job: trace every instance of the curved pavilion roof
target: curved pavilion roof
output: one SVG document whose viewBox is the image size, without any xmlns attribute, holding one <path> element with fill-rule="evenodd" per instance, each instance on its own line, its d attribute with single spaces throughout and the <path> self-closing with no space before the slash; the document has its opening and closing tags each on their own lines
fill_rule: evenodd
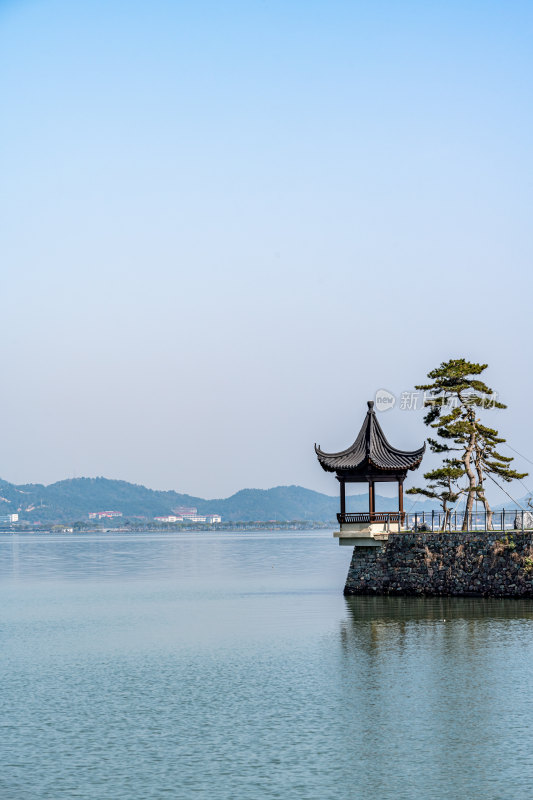
<svg viewBox="0 0 533 800">
<path fill-rule="evenodd" d="M 315 444 L 315 450 L 320 464 L 325 471 L 342 473 L 358 471 L 365 466 L 385 472 L 414 470 L 421 464 L 426 445 L 414 451 L 405 451 L 394 448 L 388 442 L 376 417 L 373 401 L 368 401 L 368 411 L 360 431 L 354 443 L 348 449 L 335 453 L 325 453 L 320 447 Z"/>
</svg>

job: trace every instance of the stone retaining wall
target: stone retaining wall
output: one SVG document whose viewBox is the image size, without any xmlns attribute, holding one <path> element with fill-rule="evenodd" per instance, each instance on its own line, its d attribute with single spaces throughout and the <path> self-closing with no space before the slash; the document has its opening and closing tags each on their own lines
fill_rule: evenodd
<svg viewBox="0 0 533 800">
<path fill-rule="evenodd" d="M 533 532 L 495 532 L 391 534 L 381 547 L 355 547 L 344 591 L 346 595 L 369 594 L 517 597 L 533 597 Z"/>
</svg>

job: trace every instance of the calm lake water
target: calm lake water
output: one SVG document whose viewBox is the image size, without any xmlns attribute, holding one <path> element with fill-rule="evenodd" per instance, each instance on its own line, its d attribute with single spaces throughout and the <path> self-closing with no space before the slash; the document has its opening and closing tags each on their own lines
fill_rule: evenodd
<svg viewBox="0 0 533 800">
<path fill-rule="evenodd" d="M 252 534 L 0 535 L 1 734 L 0 797 L 5 800 L 200 798 L 208 800 L 442 800 L 529 800 L 533 791 L 533 602 L 469 599 L 343 598 L 342 591 L 351 554 L 324 532 Z"/>
</svg>

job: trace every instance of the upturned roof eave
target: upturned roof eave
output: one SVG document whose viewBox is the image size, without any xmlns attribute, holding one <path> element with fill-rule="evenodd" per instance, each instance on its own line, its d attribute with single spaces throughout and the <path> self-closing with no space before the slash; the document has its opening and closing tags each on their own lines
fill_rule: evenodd
<svg viewBox="0 0 533 800">
<path fill-rule="evenodd" d="M 422 459 L 421 457 L 409 464 L 395 464 L 385 465 L 378 463 L 372 459 L 364 459 L 360 462 L 343 465 L 328 462 L 327 460 L 319 458 L 319 462 L 323 469 L 328 472 L 348 473 L 360 470 L 366 466 L 369 466 L 381 472 L 405 472 L 409 470 L 416 470 L 421 464 Z"/>
<path fill-rule="evenodd" d="M 323 470 L 330 472 L 347 472 L 359 469 L 366 460 L 376 469 L 386 472 L 414 470 L 420 465 L 426 448 L 426 444 L 414 451 L 404 451 L 390 445 L 375 415 L 372 401 L 369 401 L 367 414 L 357 437 L 351 446 L 342 451 L 334 453 L 327 453 L 315 444 L 315 452 Z M 352 455 L 353 462 L 341 466 L 336 462 L 341 459 L 350 459 Z M 401 464 L 394 464 L 396 458 L 400 460 L 404 459 L 409 463 Z M 386 463 L 390 459 L 390 463 Z"/>
</svg>

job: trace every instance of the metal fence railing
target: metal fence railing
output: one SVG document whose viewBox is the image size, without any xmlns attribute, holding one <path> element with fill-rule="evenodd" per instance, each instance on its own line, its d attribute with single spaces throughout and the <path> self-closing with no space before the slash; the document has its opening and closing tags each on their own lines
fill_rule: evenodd
<svg viewBox="0 0 533 800">
<path fill-rule="evenodd" d="M 447 514 L 441 511 L 401 512 L 346 513 L 337 515 L 339 524 L 364 523 L 384 523 L 387 531 L 437 532 L 442 531 L 520 531 L 533 530 L 533 511 L 499 509 L 489 513 L 485 512 L 474 511 L 470 514 L 454 511 Z"/>
<path fill-rule="evenodd" d="M 470 513 L 453 511 L 447 514 L 437 511 L 406 514 L 406 527 L 416 532 L 447 530 L 448 531 L 516 531 L 533 530 L 533 512 L 513 509 L 509 510 L 499 509 L 491 512 L 484 512 L 474 511 Z"/>
</svg>

